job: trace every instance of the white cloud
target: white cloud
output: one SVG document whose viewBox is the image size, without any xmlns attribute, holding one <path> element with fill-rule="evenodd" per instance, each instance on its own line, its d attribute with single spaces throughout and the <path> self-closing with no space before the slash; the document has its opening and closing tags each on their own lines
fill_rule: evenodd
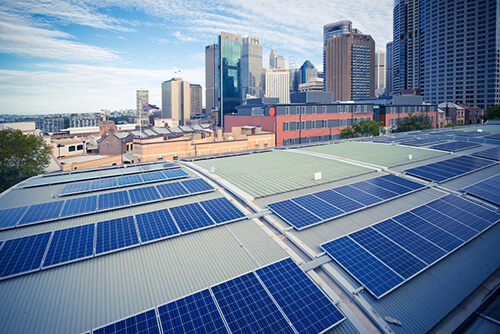
<svg viewBox="0 0 500 334">
<path fill-rule="evenodd" d="M 171 35 L 175 37 L 180 41 L 185 42 L 192 42 L 196 41 L 196 39 L 192 37 L 186 36 L 181 34 L 180 31 L 177 31 Z"/>
</svg>

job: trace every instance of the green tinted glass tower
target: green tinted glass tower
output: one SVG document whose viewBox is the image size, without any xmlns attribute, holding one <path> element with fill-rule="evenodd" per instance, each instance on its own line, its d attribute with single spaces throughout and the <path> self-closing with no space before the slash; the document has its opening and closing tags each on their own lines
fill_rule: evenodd
<svg viewBox="0 0 500 334">
<path fill-rule="evenodd" d="M 219 111 L 217 124 L 222 127 L 224 126 L 224 119 L 222 115 L 236 113 L 236 106 L 241 104 L 241 71 L 240 67 L 241 55 L 241 37 L 230 33 L 221 32 L 219 39 L 218 85 L 218 103 Z"/>
</svg>

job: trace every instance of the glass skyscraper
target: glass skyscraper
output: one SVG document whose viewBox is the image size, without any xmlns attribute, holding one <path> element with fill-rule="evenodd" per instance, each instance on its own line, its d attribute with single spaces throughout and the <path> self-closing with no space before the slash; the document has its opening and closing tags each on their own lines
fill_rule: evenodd
<svg viewBox="0 0 500 334">
<path fill-rule="evenodd" d="M 241 37 L 230 33 L 221 32 L 218 45 L 219 45 L 218 80 L 218 103 L 219 111 L 217 125 L 224 127 L 224 122 L 223 115 L 237 112 L 236 111 L 236 106 L 241 104 L 241 71 L 240 67 L 241 55 Z"/>
<path fill-rule="evenodd" d="M 264 73 L 262 63 L 262 46 L 258 37 L 254 36 L 243 36 L 242 41 L 241 68 L 241 82 L 242 100 L 246 99 L 247 94 L 259 98 L 263 96 L 263 82 L 262 78 Z"/>
</svg>

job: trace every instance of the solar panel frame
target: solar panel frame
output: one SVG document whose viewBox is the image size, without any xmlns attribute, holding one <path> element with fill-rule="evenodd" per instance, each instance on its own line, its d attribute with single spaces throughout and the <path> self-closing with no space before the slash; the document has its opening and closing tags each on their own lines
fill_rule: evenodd
<svg viewBox="0 0 500 334">
<path fill-rule="evenodd" d="M 87 214 L 92 213 L 97 211 L 97 194 L 92 196 L 88 196 L 84 197 L 73 198 L 65 200 L 64 206 L 61 211 L 60 216 L 62 218 L 66 218 L 74 216 L 78 216 Z"/>
<path fill-rule="evenodd" d="M 133 205 L 147 203 L 162 200 L 162 198 L 160 194 L 155 186 L 148 186 L 139 188 L 129 189 L 128 191 L 132 206 Z"/>
<path fill-rule="evenodd" d="M 92 181 L 88 181 L 80 182 L 76 181 L 78 182 L 69 183 L 65 185 L 59 194 L 59 196 L 65 196 L 73 194 L 86 193 L 91 191 L 91 187 Z"/>
<path fill-rule="evenodd" d="M 209 184 L 204 180 L 200 178 L 195 178 L 189 180 L 181 181 L 182 185 L 190 192 L 190 194 L 198 193 L 202 193 L 206 192 L 215 191 L 215 189 Z"/>
<path fill-rule="evenodd" d="M 161 334 L 160 325 L 159 325 L 156 313 L 156 309 L 155 308 L 142 312 L 106 325 L 93 329 L 92 334 L 123 334 L 127 333 L 148 334 L 154 334 L 156 333 Z"/>
<path fill-rule="evenodd" d="M 500 206 L 500 175 L 497 174 L 485 180 L 476 183 L 467 187 L 462 188 L 462 192 L 468 195 L 470 195 L 491 203 L 497 206 Z"/>
<path fill-rule="evenodd" d="M 464 141 L 458 141 L 454 142 L 450 142 L 432 146 L 429 148 L 440 150 L 451 152 L 456 152 L 482 146 L 481 144 Z"/>
<path fill-rule="evenodd" d="M 136 222 L 138 227 L 141 244 L 149 243 L 179 235 L 180 231 L 175 222 L 168 209 L 162 209 L 164 210 L 159 210 L 135 215 Z"/>
<path fill-rule="evenodd" d="M 167 179 L 162 171 L 156 171 L 154 172 L 150 172 L 141 174 L 142 178 L 144 183 L 147 183 L 156 182 L 168 180 Z"/>
<path fill-rule="evenodd" d="M 182 181 L 180 182 L 173 182 L 157 185 L 155 186 L 162 197 L 162 198 L 166 199 L 170 199 L 180 197 L 189 196 L 191 193 L 182 185 Z"/>
<path fill-rule="evenodd" d="M 59 218 L 62 209 L 65 201 L 56 201 L 52 202 L 49 202 L 37 204 L 29 206 L 29 207 L 25 213 L 20 219 L 16 226 L 23 226 L 33 224 L 37 224 L 43 222 L 54 220 Z"/>
<path fill-rule="evenodd" d="M 92 183 L 91 189 L 91 192 L 104 190 L 118 188 L 118 184 L 115 176 L 110 178 L 104 178 L 96 180 L 95 179 Z"/>
<path fill-rule="evenodd" d="M 118 187 L 130 186 L 144 183 L 144 181 L 141 176 L 140 174 L 133 174 L 131 175 L 126 175 L 119 177 L 117 177 L 117 181 Z"/>
<path fill-rule="evenodd" d="M 390 199 L 392 199 L 399 196 L 399 194 L 380 186 L 369 182 L 363 181 L 364 182 L 359 182 L 351 184 L 349 185 L 367 193 L 373 196 L 377 197 L 382 201 L 386 201 Z"/>
<path fill-rule="evenodd" d="M 29 206 L 24 206 L 20 207 L 8 208 L 0 210 L 0 217 L 3 217 L 0 221 L 0 230 L 4 230 L 14 228 L 26 212 L 28 210 Z"/>
<path fill-rule="evenodd" d="M 354 187 L 350 185 L 346 185 L 344 186 L 338 187 L 331 189 L 331 190 L 341 194 L 362 204 L 367 207 L 381 202 L 381 199 L 363 191 Z"/>
<path fill-rule="evenodd" d="M 125 217 L 117 218 L 96 223 L 96 237 L 95 254 L 96 256 L 105 254 L 120 250 L 137 246 L 140 244 L 136 226 L 134 216 L 127 216 Z"/>
<path fill-rule="evenodd" d="M 365 205 L 362 204 L 333 190 L 332 188 L 327 190 L 315 193 L 313 195 L 325 201 L 341 210 L 345 212 L 354 212 L 361 209 L 365 208 Z"/>
<path fill-rule="evenodd" d="M 314 215 L 320 217 L 324 221 L 344 214 L 345 212 L 341 210 L 327 202 L 317 197 L 312 194 L 292 198 L 291 200 L 300 206 L 314 214 Z"/>
<path fill-rule="evenodd" d="M 112 210 L 118 208 L 130 206 L 131 202 L 129 194 L 127 190 L 121 190 L 121 191 L 99 194 L 98 197 L 98 211 Z"/>
<path fill-rule="evenodd" d="M 182 234 L 183 233 L 200 230 L 207 228 L 215 225 L 215 223 L 209 215 L 205 211 L 202 206 L 198 203 L 193 203 L 185 205 L 169 208 L 170 212 Z"/>
<path fill-rule="evenodd" d="M 180 168 L 176 169 L 174 169 L 166 170 L 162 171 L 162 172 L 168 180 L 176 179 L 189 177 L 189 174 Z"/>
<path fill-rule="evenodd" d="M 200 204 L 205 210 L 216 224 L 220 224 L 232 222 L 243 219 L 246 217 L 240 210 L 225 197 L 220 197 L 213 199 L 200 202 Z"/>
<path fill-rule="evenodd" d="M 291 200 L 287 200 L 268 204 L 267 206 L 274 213 L 295 228 L 295 229 L 300 230 L 309 226 L 321 223 L 323 220 L 322 218 L 315 215 L 311 212 L 305 209 Z"/>
</svg>

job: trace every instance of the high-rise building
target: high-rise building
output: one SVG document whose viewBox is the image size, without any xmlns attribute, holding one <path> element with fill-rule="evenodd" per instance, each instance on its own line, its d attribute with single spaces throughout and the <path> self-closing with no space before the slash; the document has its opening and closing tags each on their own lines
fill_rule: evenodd
<svg viewBox="0 0 500 334">
<path fill-rule="evenodd" d="M 314 65 L 308 60 L 306 60 L 300 68 L 299 73 L 299 85 L 307 83 L 312 80 L 317 78 L 318 76 L 318 72 Z"/>
<path fill-rule="evenodd" d="M 386 52 L 375 52 L 375 92 L 377 96 L 383 95 L 385 94 L 386 84 Z"/>
<path fill-rule="evenodd" d="M 393 13 L 393 92 L 398 93 L 407 90 L 421 91 L 421 38 L 420 15 L 420 4 L 421 0 L 395 0 L 395 5 Z"/>
<path fill-rule="evenodd" d="M 191 105 L 191 110 L 190 114 L 192 115 L 201 114 L 202 112 L 202 89 L 201 85 L 197 84 L 190 84 Z"/>
<path fill-rule="evenodd" d="M 241 38 L 240 36 L 224 32 L 223 31 L 219 37 L 218 64 L 218 104 L 219 110 L 216 121 L 217 125 L 223 127 L 224 118 L 224 114 L 236 113 L 236 106 L 241 104 Z"/>
<path fill-rule="evenodd" d="M 299 74 L 299 69 L 295 68 L 290 68 L 289 70 L 290 88 L 290 92 L 298 92 L 299 88 L 300 81 Z"/>
<path fill-rule="evenodd" d="M 375 98 L 375 43 L 371 36 L 358 33 L 348 33 L 335 36 L 327 40 L 325 49 L 326 55 L 326 68 L 324 73 L 325 89 L 333 93 L 333 101 L 342 101 L 371 98 Z"/>
<path fill-rule="evenodd" d="M 393 93 L 393 62 L 393 42 L 391 41 L 386 44 L 386 95 L 392 95 Z"/>
<path fill-rule="evenodd" d="M 272 69 L 281 69 L 285 68 L 286 64 L 285 63 L 285 58 L 281 55 L 277 54 L 275 50 L 273 48 L 269 57 L 269 68 Z"/>
<path fill-rule="evenodd" d="M 218 108 L 218 67 L 219 55 L 218 57 L 219 48 L 218 44 L 214 43 L 205 47 L 205 84 L 206 88 L 205 101 L 205 106 L 207 114 L 210 114 L 212 110 Z"/>
<path fill-rule="evenodd" d="M 500 2 L 496 0 L 470 1 L 453 1 L 421 0 L 421 15 L 423 43 L 424 67 L 423 77 L 424 95 L 425 100 L 437 104 L 444 102 L 450 102 L 473 105 L 485 109 L 489 106 L 500 103 L 500 55 L 498 51 L 500 47 Z"/>
<path fill-rule="evenodd" d="M 173 78 L 162 83 L 162 118 L 172 119 L 178 122 L 179 125 L 184 125 L 184 121 L 191 118 L 191 92 L 190 83 L 180 78 Z"/>
<path fill-rule="evenodd" d="M 264 83 L 262 81 L 263 68 L 262 63 L 262 46 L 258 37 L 254 36 L 243 36 L 242 41 L 241 68 L 241 84 L 242 100 L 246 99 L 248 95 L 259 98 L 263 96 Z"/>
<path fill-rule="evenodd" d="M 290 100 L 289 73 L 289 69 L 266 69 L 265 80 L 265 97 L 274 97 L 279 98 L 279 103 L 283 104 L 287 104 Z"/>
<path fill-rule="evenodd" d="M 143 111 L 142 104 L 143 103 L 149 104 L 149 91 L 144 89 L 141 89 L 136 91 L 136 124 L 138 125 L 147 126 L 149 123 L 149 112 L 147 111 Z"/>
</svg>

